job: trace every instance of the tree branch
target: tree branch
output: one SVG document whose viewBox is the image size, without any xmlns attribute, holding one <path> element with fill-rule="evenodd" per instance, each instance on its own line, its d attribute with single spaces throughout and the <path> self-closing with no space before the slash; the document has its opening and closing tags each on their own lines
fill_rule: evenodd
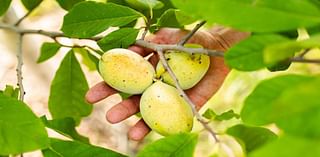
<svg viewBox="0 0 320 157">
<path fill-rule="evenodd" d="M 205 54 L 211 56 L 223 57 L 224 56 L 224 52 L 215 50 L 211 50 L 202 48 L 187 48 L 183 46 L 174 44 L 157 44 L 149 42 L 142 40 L 138 40 L 135 42 L 135 46 L 136 45 L 147 48 L 157 51 L 156 50 L 162 49 L 160 50 L 164 51 L 171 50 L 182 51 L 186 52 L 190 54 Z"/>
<path fill-rule="evenodd" d="M 299 56 L 299 58 L 303 58 L 306 54 L 310 52 L 310 49 L 305 49 Z"/>
<path fill-rule="evenodd" d="M 18 41 L 18 45 L 17 60 L 18 60 L 17 67 L 16 72 L 17 70 L 17 84 L 19 87 L 20 92 L 19 99 L 20 101 L 24 101 L 24 97 L 25 93 L 23 83 L 22 69 L 23 63 L 23 48 L 22 50 L 23 35 L 21 34 L 19 34 Z"/>
<path fill-rule="evenodd" d="M 14 26 L 18 26 L 22 21 L 30 15 L 33 10 L 28 11 L 22 18 L 20 18 L 14 25 Z"/>
<path fill-rule="evenodd" d="M 181 87 L 179 81 L 166 60 L 162 49 L 158 49 L 157 52 L 159 56 L 160 60 L 162 64 L 169 74 L 174 81 L 175 83 L 176 88 L 178 91 L 180 95 L 189 105 L 191 107 L 193 114 L 197 119 L 211 135 L 212 135 L 216 142 L 220 142 L 219 141 L 217 137 L 215 132 L 209 127 L 207 122 L 203 119 L 196 109 L 196 106 L 190 99 Z"/>
<path fill-rule="evenodd" d="M 145 26 L 144 31 L 142 35 L 141 40 L 144 40 L 146 35 L 147 35 L 149 29 L 151 24 L 151 17 L 150 17 L 146 20 L 145 24 L 146 22 L 146 28 Z"/>
<path fill-rule="evenodd" d="M 178 42 L 178 45 L 182 45 L 182 46 L 186 43 L 187 43 L 190 38 L 206 23 L 206 21 L 202 21 L 198 24 L 197 24 L 195 28 L 184 37 L 179 41 L 181 42 Z"/>
<path fill-rule="evenodd" d="M 291 58 L 290 60 L 291 62 L 302 63 L 309 63 L 320 64 L 320 59 L 306 59 L 298 57 L 294 57 L 296 58 Z"/>
</svg>

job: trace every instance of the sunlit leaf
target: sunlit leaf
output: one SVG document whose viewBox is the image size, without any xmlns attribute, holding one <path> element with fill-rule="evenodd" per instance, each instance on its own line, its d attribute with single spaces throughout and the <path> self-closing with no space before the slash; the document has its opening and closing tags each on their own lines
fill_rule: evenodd
<svg viewBox="0 0 320 157">
<path fill-rule="evenodd" d="M 104 31 L 108 28 L 112 26 L 114 27 L 121 26 L 125 25 L 133 21 L 142 16 L 141 14 L 134 10 L 124 6 L 119 5 L 112 3 L 100 3 L 89 1 L 85 1 L 87 2 L 82 2 L 72 8 L 69 13 L 65 15 L 63 23 L 62 30 L 65 34 L 72 37 L 85 38 L 94 36 Z"/>
<path fill-rule="evenodd" d="M 249 95 L 245 101 L 245 104 L 241 114 L 243 121 L 248 124 L 257 125 L 262 125 L 272 123 L 276 123 L 285 133 L 297 136 L 305 137 L 313 139 L 320 138 L 320 103 L 319 99 L 320 95 L 318 88 L 320 85 L 320 76 L 289 75 L 281 76 L 268 80 L 264 81 L 258 85 L 254 91 Z"/>
<path fill-rule="evenodd" d="M 178 28 L 182 28 L 186 25 L 190 24 L 196 21 L 194 18 L 187 14 L 179 10 L 175 9 L 168 9 L 159 19 L 157 25 L 159 27 L 169 27 Z"/>
<path fill-rule="evenodd" d="M 35 8 L 40 5 L 40 3 L 44 0 L 21 0 L 24 6 L 30 11 L 34 9 Z"/>
<path fill-rule="evenodd" d="M 15 98 L 8 97 L 0 93 L 0 155 L 18 154 L 20 153 L 27 152 L 48 147 L 49 141 L 47 133 L 44 126 L 41 121 L 31 110 L 25 103 L 19 101 Z"/>
<path fill-rule="evenodd" d="M 62 47 L 57 43 L 53 43 L 45 42 L 47 43 L 43 43 L 41 47 L 40 53 L 40 57 L 38 58 L 37 63 L 40 63 L 45 61 L 49 59 L 55 55 L 59 50 Z"/>
<path fill-rule="evenodd" d="M 1 1 L 0 10 L 0 16 L 1 16 L 6 12 L 10 5 L 11 1 L 12 0 L 3 0 Z"/>
<path fill-rule="evenodd" d="M 158 156 L 165 157 L 192 157 L 194 152 L 197 141 L 198 135 L 196 134 L 188 133 L 182 133 L 184 134 L 179 134 L 166 137 L 147 145 L 138 153 L 138 157 L 160 157 Z"/>
<path fill-rule="evenodd" d="M 50 150 L 45 150 L 43 151 L 44 157 L 93 157 L 126 157 L 126 156 L 108 149 L 87 144 L 76 141 L 67 141 L 56 139 L 51 139 L 50 143 Z"/>
<path fill-rule="evenodd" d="M 277 32 L 289 30 L 294 30 L 301 27 L 307 27 L 314 26 L 320 23 L 320 9 L 315 5 L 306 0 L 286 0 L 284 5 L 283 1 L 276 0 L 203 0 L 200 2 L 197 0 L 188 0 L 187 2 L 184 0 L 172 0 L 176 7 L 186 12 L 196 15 L 200 18 L 205 19 L 213 23 L 218 23 L 224 25 L 229 26 L 243 30 L 257 32 Z"/>
<path fill-rule="evenodd" d="M 44 123 L 46 127 L 50 128 L 65 136 L 73 139 L 79 141 L 87 143 L 89 143 L 89 139 L 88 138 L 81 135 L 76 131 L 75 126 L 76 128 L 76 123 L 73 118 L 65 117 L 67 118 L 49 120 L 44 116 L 42 117 L 41 118 L 42 122 Z"/>
<path fill-rule="evenodd" d="M 72 49 L 64 58 L 59 68 L 56 73 L 51 85 L 49 100 L 49 110 L 51 114 L 54 119 L 59 118 L 71 117 L 75 119 L 78 124 L 81 118 L 87 116 L 91 113 L 92 109 L 92 105 L 88 104 L 85 100 L 85 93 L 89 90 L 88 84 L 79 63 L 76 58 Z"/>
<path fill-rule="evenodd" d="M 232 127 L 227 130 L 227 133 L 232 136 L 236 138 L 241 144 L 243 144 L 245 149 L 248 153 L 277 138 L 276 134 L 275 134 L 271 131 L 265 128 L 259 127 L 253 127 L 239 124 Z"/>
<path fill-rule="evenodd" d="M 283 136 L 285 137 L 282 137 L 278 140 L 274 140 L 274 141 L 254 151 L 247 156 L 250 157 L 313 157 L 320 156 L 320 150 L 319 148 L 320 142 L 319 140 L 307 139 L 293 137 L 287 136 Z"/>
<path fill-rule="evenodd" d="M 164 5 L 161 1 L 155 0 L 125 0 L 130 6 L 136 9 L 148 10 L 153 9 L 159 9 L 163 7 Z"/>
<path fill-rule="evenodd" d="M 281 42 L 282 42 L 290 40 L 282 36 L 274 34 L 265 34 L 263 35 L 253 35 L 250 37 L 244 40 L 232 47 L 228 50 L 225 56 L 226 62 L 229 66 L 235 69 L 243 71 L 252 71 L 261 69 L 267 66 L 264 64 L 263 52 L 265 48 L 266 47 L 271 44 Z"/>
<path fill-rule="evenodd" d="M 264 52 L 264 60 L 266 64 L 273 64 L 280 61 L 285 59 L 290 58 L 296 53 L 304 49 L 309 49 L 317 47 L 320 47 L 320 36 L 319 34 L 313 36 L 309 39 L 298 41 L 295 40 L 277 43 L 272 44 L 267 46 Z"/>
<path fill-rule="evenodd" d="M 122 28 L 113 32 L 112 32 L 106 36 L 102 39 L 98 41 L 98 44 L 103 51 L 107 51 L 114 48 L 127 48 L 131 45 L 135 43 L 139 30 L 131 28 Z"/>
<path fill-rule="evenodd" d="M 72 7 L 78 3 L 85 1 L 86 0 L 56 0 L 61 7 L 66 10 L 70 10 Z"/>
</svg>

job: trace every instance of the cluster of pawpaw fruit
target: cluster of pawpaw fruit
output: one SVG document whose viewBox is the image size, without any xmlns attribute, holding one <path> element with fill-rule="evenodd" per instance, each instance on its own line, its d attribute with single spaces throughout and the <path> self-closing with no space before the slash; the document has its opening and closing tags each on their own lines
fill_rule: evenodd
<svg viewBox="0 0 320 157">
<path fill-rule="evenodd" d="M 156 69 L 144 58 L 131 50 L 118 48 L 110 50 L 103 54 L 100 60 L 99 65 L 100 74 L 106 83 L 115 89 L 122 92 L 130 94 L 142 94 L 140 102 L 140 108 L 141 116 L 149 127 L 153 130 L 164 136 L 191 131 L 193 126 L 193 115 L 191 107 L 187 103 L 179 94 L 176 88 L 173 80 L 163 66 L 160 61 L 156 67 Z M 190 54 L 185 52 L 173 51 L 169 51 L 165 53 L 166 60 L 178 79 L 180 84 L 183 89 L 189 89 L 196 85 L 203 77 L 209 68 L 210 62 L 209 56 L 202 54 Z"/>
</svg>

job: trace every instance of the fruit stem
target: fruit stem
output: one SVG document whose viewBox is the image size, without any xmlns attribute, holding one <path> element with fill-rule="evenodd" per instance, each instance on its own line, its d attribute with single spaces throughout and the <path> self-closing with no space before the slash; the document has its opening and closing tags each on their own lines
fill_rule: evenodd
<svg viewBox="0 0 320 157">
<path fill-rule="evenodd" d="M 203 26 L 206 22 L 207 21 L 202 21 L 196 25 L 197 26 L 179 41 L 181 42 L 177 42 L 179 43 L 177 44 L 182 46 L 189 41 L 190 38 Z"/>
</svg>

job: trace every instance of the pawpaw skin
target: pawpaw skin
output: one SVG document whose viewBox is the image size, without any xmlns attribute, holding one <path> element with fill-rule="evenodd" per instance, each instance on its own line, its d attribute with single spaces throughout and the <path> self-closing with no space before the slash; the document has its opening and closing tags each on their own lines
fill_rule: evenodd
<svg viewBox="0 0 320 157">
<path fill-rule="evenodd" d="M 204 76 L 208 70 L 210 65 L 210 57 L 204 54 L 191 54 L 184 52 L 174 51 L 170 51 L 166 53 L 165 54 L 166 60 L 178 79 L 180 84 L 180 85 L 184 90 L 189 89 L 196 85 Z M 174 81 L 171 77 L 168 72 L 165 71 L 163 65 L 159 62 L 156 68 L 156 73 L 157 77 L 161 77 L 165 83 L 167 83 L 171 85 L 175 85 Z M 190 47 L 199 48 L 199 46 L 197 46 L 189 44 L 190 45 L 186 45 L 186 47 Z"/>
<path fill-rule="evenodd" d="M 152 85 L 142 94 L 140 102 L 140 110 L 142 117 L 148 126 L 153 130 L 164 136 L 172 135 L 183 132 L 191 132 L 193 125 L 193 115 L 192 111 L 190 107 L 179 94 L 176 88 L 160 81 L 158 81 Z"/>
<path fill-rule="evenodd" d="M 130 50 L 118 48 L 117 49 L 113 49 L 103 54 L 101 58 L 99 63 L 99 67 L 100 73 L 105 82 L 110 86 L 119 91 L 130 94 L 140 94 L 148 87 L 152 84 L 155 76 L 155 71 L 152 65 L 141 56 Z"/>
</svg>

